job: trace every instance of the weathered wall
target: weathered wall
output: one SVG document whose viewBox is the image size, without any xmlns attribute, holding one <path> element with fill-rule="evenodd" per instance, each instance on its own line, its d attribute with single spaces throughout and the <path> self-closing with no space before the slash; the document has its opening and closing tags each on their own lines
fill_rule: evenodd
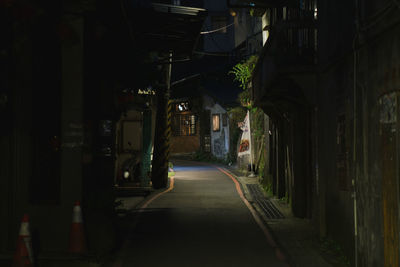
<svg viewBox="0 0 400 267">
<path fill-rule="evenodd" d="M 399 266 L 399 160 L 398 156 L 399 130 L 398 114 L 399 110 L 398 106 L 400 87 L 400 23 L 398 19 L 397 26 L 388 28 L 385 32 L 378 28 L 388 26 L 385 22 L 391 21 L 390 14 L 396 16 L 395 9 L 392 13 L 388 13 L 385 21 L 368 31 L 365 36 L 365 41 L 360 49 L 357 62 L 357 105 L 356 116 L 358 121 L 357 126 L 357 167 L 356 171 L 357 187 L 357 209 L 359 236 L 358 240 L 359 246 L 358 252 L 360 265 L 368 266 Z"/>
<path fill-rule="evenodd" d="M 198 104 L 197 100 L 191 99 L 190 103 L 191 107 L 191 111 L 187 112 L 177 113 L 173 113 L 177 115 L 175 116 L 180 116 L 180 114 L 190 116 L 194 115 L 196 117 L 195 124 L 195 135 L 178 135 L 172 134 L 170 141 L 170 154 L 193 153 L 199 151 L 201 145 L 200 141 L 202 129 L 199 128 L 203 126 L 200 122 L 200 116 L 198 112 L 197 106 Z M 181 133 L 176 133 L 178 129 L 174 129 L 174 124 L 171 124 L 172 132 L 177 134 Z M 174 114 L 172 119 L 175 119 Z"/>
<path fill-rule="evenodd" d="M 210 117 L 209 122 L 211 126 L 212 124 L 212 116 L 218 114 L 220 117 L 220 131 L 213 131 L 212 126 L 210 131 L 211 141 L 211 151 L 213 155 L 217 157 L 222 158 L 226 157 L 229 152 L 229 118 L 226 110 L 220 105 L 216 103 L 206 96 L 204 99 L 204 108 L 210 111 Z M 223 114 L 226 114 L 227 118 L 227 122 L 226 126 L 223 126 Z"/>
<path fill-rule="evenodd" d="M 327 236 L 336 240 L 346 251 L 348 257 L 351 257 L 354 249 L 353 230 L 353 201 L 351 197 L 352 192 L 351 181 L 353 177 L 351 168 L 352 164 L 351 141 L 352 139 L 351 114 L 346 106 L 350 103 L 343 102 L 349 95 L 338 95 L 338 89 L 346 85 L 341 84 L 343 75 L 341 75 L 349 70 L 341 66 L 328 71 L 321 76 L 322 83 L 319 91 L 320 100 L 318 110 L 319 139 L 318 148 L 319 183 L 320 196 L 326 204 L 322 207 L 322 215 L 326 214 L 325 222 Z"/>
<path fill-rule="evenodd" d="M 342 8 L 346 3 L 326 1 L 321 1 L 318 8 L 320 21 L 319 58 L 320 62 L 318 120 L 319 188 L 321 201 L 326 201 L 326 205 L 321 205 L 321 229 L 326 219 L 326 232 L 344 248 L 347 255 L 353 262 L 357 259 L 359 266 L 398 266 L 399 244 L 398 236 L 399 232 L 399 161 L 397 153 L 399 124 L 397 120 L 398 109 L 397 104 L 400 85 L 400 30 L 398 16 L 399 9 L 391 2 L 359 1 L 359 11 L 354 13 L 354 4 L 347 9 Z M 360 33 L 356 36 L 354 14 L 361 15 Z M 356 231 L 354 225 L 354 206 L 357 214 Z M 340 14 L 341 18 L 340 23 L 336 18 Z M 355 190 L 356 202 L 352 196 Z"/>
<path fill-rule="evenodd" d="M 171 154 L 188 153 L 193 153 L 199 150 L 200 148 L 200 137 L 198 133 L 197 135 L 193 136 L 173 136 L 171 139 L 171 147 L 170 145 Z"/>
<path fill-rule="evenodd" d="M 13 142 L 11 134 L 13 122 L 14 107 L 12 90 L 14 70 L 12 66 L 13 59 L 12 55 L 13 47 L 13 34 L 11 30 L 13 27 L 12 14 L 6 9 L 0 7 L 0 33 L 2 37 L 2 41 L 0 45 L 0 49 L 2 52 L 2 56 L 0 56 L 0 121 L 2 121 L 2 125 L 0 135 L 0 218 L 4 218 L 0 222 L 0 255 L 6 251 L 9 245 L 10 233 L 10 226 L 9 216 L 11 215 L 12 207 L 10 201 L 10 188 L 12 180 L 10 179 L 12 170 L 11 166 L 12 160 L 10 156 L 12 154 L 11 150 Z M 0 257 L 0 266 L 1 264 L 1 255 Z"/>
<path fill-rule="evenodd" d="M 315 97 L 306 81 L 307 75 L 302 72 L 293 78 L 310 104 L 306 110 L 296 109 L 286 111 L 284 101 L 278 105 L 278 100 L 268 96 L 266 92 L 275 86 L 268 83 L 260 84 L 265 78 L 273 80 L 274 68 L 269 68 L 271 60 L 265 52 L 263 59 L 265 68 L 256 70 L 253 82 L 254 88 L 258 88 L 253 97 L 257 105 L 261 106 L 271 117 L 273 122 L 271 146 L 270 163 L 274 194 L 281 194 L 279 187 L 282 171 L 288 170 L 286 165 L 282 167 L 282 152 L 293 142 L 290 160 L 293 164 L 293 182 L 301 182 L 292 188 L 293 208 L 302 214 L 306 205 L 309 216 L 309 203 L 313 200 L 312 217 L 318 228 L 320 235 L 332 239 L 341 246 L 352 263 L 358 262 L 358 266 L 399 266 L 399 202 L 399 124 L 400 64 L 400 33 L 399 6 L 393 1 L 340 1 L 318 1 L 318 42 L 317 89 Z M 283 124 L 280 116 L 273 116 L 273 104 L 288 122 Z M 302 183 L 310 182 L 312 176 L 311 186 L 301 187 Z M 303 113 L 310 113 L 306 117 L 302 118 Z M 290 130 L 293 137 L 287 135 Z M 306 134 L 311 134 L 310 141 Z M 312 107 L 315 99 L 316 107 Z M 361 26 L 357 31 L 356 25 Z"/>
<path fill-rule="evenodd" d="M 10 80 L 17 76 L 20 78 L 10 83 L 12 93 L 9 96 L 9 103 L 11 112 L 12 123 L 7 135 L 2 137 L 3 142 L 2 151 L 2 165 L 7 163 L 7 166 L 1 166 L 2 171 L 0 178 L 2 182 L 2 189 L 6 191 L 1 196 L 4 205 L 1 206 L 2 210 L 2 214 L 5 214 L 1 223 L 2 243 L 2 252 L 9 252 L 14 250 L 20 221 L 24 212 L 27 212 L 28 200 L 28 188 L 27 186 L 32 167 L 32 147 L 30 135 L 32 125 L 27 114 L 32 114 L 32 54 L 31 52 L 32 40 L 24 38 L 26 33 L 19 31 L 13 35 L 12 49 L 17 53 L 11 53 L 13 65 L 10 69 Z"/>
<path fill-rule="evenodd" d="M 131 142 L 135 150 L 141 153 L 143 140 L 142 133 L 143 121 L 143 117 L 140 111 L 134 110 L 129 110 L 125 114 L 121 115 L 119 119 L 116 123 L 115 129 L 116 133 L 116 144 L 115 159 L 114 182 L 117 182 L 120 177 L 118 176 L 122 174 L 121 169 L 124 162 L 132 156 L 132 152 L 127 151 L 123 149 L 123 137 L 124 139 L 123 126 L 124 122 L 129 121 L 134 121 L 139 126 L 136 130 L 137 132 L 133 133 L 133 136 L 136 137 L 134 141 Z M 125 137 L 125 139 L 129 139 L 129 137 Z M 126 147 L 126 140 L 125 142 L 125 149 Z"/>
<path fill-rule="evenodd" d="M 318 182 L 317 199 L 321 199 L 318 212 L 319 216 L 320 235 L 325 235 L 337 242 L 344 250 L 347 257 L 353 260 L 354 248 L 353 203 L 351 181 L 353 179 L 352 144 L 353 115 L 351 106 L 352 100 L 351 64 L 352 60 L 351 54 L 354 35 L 354 2 L 349 3 L 345 1 L 334 2 L 328 1 L 319 1 L 318 5 L 319 35 L 318 53 L 319 67 L 319 89 L 317 94 L 318 102 L 317 110 L 318 140 Z M 343 10 L 343 6 L 348 7 Z M 339 15 L 341 19 L 337 20 Z"/>
<path fill-rule="evenodd" d="M 245 56 L 254 54 L 262 49 L 262 28 L 261 17 L 253 16 L 250 15 L 250 10 L 246 8 L 236 10 L 236 15 L 233 19 L 234 23 L 235 23 L 234 28 L 234 34 L 235 48 L 245 42 L 245 47 L 247 48 Z"/>
<path fill-rule="evenodd" d="M 83 20 L 79 18 L 64 18 L 77 36 L 76 42 L 61 44 L 55 32 L 55 21 L 45 15 L 39 17 L 28 26 L 24 24 L 16 24 L 13 39 L 12 63 L 10 70 L 17 79 L 12 83 L 10 102 L 13 123 L 5 139 L 9 143 L 5 149 L 7 154 L 3 162 L 10 164 L 0 175 L 2 187 L 7 193 L 1 196 L 6 198 L 1 209 L 4 227 L 0 229 L 2 238 L 1 251 L 14 251 L 21 219 L 24 213 L 29 213 L 34 253 L 67 250 L 73 203 L 81 198 L 81 171 L 82 113 L 82 88 L 83 84 L 82 73 L 82 38 Z"/>
</svg>

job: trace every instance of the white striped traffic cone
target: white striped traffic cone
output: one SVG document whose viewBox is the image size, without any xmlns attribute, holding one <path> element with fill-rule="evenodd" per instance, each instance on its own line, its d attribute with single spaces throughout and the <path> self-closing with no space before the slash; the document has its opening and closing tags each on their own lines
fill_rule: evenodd
<svg viewBox="0 0 400 267">
<path fill-rule="evenodd" d="M 17 246 L 13 261 L 13 267 L 24 267 L 33 266 L 33 255 L 31 239 L 30 231 L 29 226 L 29 216 L 25 213 L 22 219 L 20 230 L 17 242 Z"/>
<path fill-rule="evenodd" d="M 87 252 L 86 243 L 84 232 L 82 214 L 79 200 L 74 203 L 73 211 L 71 229 L 70 234 L 69 251 L 72 253 L 78 253 L 78 254 Z"/>
</svg>

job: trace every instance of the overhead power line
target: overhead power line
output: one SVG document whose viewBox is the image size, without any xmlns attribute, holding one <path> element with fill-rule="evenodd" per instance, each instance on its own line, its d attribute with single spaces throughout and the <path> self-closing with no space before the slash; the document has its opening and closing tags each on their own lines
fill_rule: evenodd
<svg viewBox="0 0 400 267">
<path fill-rule="evenodd" d="M 233 23 L 232 23 L 228 25 L 220 28 L 208 31 L 200 32 L 200 34 L 205 35 L 203 34 L 208 34 L 220 31 L 225 29 L 235 24 Z"/>
<path fill-rule="evenodd" d="M 233 56 L 227 53 L 212 53 L 200 51 L 193 51 L 193 53 L 203 55 L 213 56 L 228 57 Z"/>
</svg>

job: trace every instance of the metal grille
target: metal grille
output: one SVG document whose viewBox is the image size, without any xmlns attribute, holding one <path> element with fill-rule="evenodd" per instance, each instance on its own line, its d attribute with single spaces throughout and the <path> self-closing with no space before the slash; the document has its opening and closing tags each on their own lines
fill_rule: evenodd
<svg viewBox="0 0 400 267">
<path fill-rule="evenodd" d="M 280 219 L 284 218 L 283 214 L 281 213 L 269 199 L 265 198 L 257 184 L 247 184 L 247 187 L 249 191 L 253 198 L 254 202 L 256 202 L 260 207 L 263 211 L 265 215 L 268 219 Z"/>
<path fill-rule="evenodd" d="M 173 123 L 172 127 L 173 127 L 172 131 L 175 136 L 187 136 L 196 135 L 196 116 L 192 114 L 176 114 L 174 117 Z"/>
<path fill-rule="evenodd" d="M 204 151 L 207 152 L 211 152 L 211 139 L 210 135 L 205 135 L 204 138 Z"/>
</svg>

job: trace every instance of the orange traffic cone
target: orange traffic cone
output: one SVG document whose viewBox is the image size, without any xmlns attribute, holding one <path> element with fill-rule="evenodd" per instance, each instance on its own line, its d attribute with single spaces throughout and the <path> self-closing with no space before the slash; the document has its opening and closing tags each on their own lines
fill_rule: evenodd
<svg viewBox="0 0 400 267">
<path fill-rule="evenodd" d="M 72 253 L 84 253 L 87 251 L 85 238 L 83 225 L 82 214 L 81 210 L 80 203 L 79 201 L 76 201 L 73 208 L 72 223 L 71 227 L 70 236 L 69 251 Z"/>
<path fill-rule="evenodd" d="M 13 261 L 13 267 L 24 267 L 33 266 L 33 254 L 31 241 L 31 237 L 29 227 L 29 216 L 25 213 L 22 219 L 20 230 L 17 242 L 17 246 Z"/>
</svg>

